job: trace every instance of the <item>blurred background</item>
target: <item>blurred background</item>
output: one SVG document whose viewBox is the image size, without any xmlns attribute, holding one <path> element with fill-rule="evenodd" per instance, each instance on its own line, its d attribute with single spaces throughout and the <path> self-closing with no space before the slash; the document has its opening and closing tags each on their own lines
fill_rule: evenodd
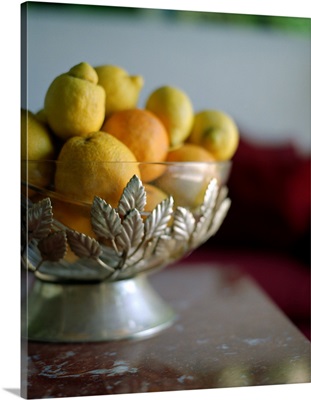
<svg viewBox="0 0 311 400">
<path fill-rule="evenodd" d="M 265 16 L 186 11 L 29 2 L 24 9 L 25 29 L 22 33 L 22 52 L 24 59 L 22 69 L 27 87 L 22 96 L 22 106 L 36 112 L 42 108 L 46 91 L 53 79 L 84 60 L 94 66 L 105 64 L 117 64 L 133 75 L 143 75 L 145 82 L 138 106 L 143 108 L 147 97 L 155 88 L 164 85 L 176 86 L 184 90 L 191 98 L 195 111 L 211 108 L 224 111 L 234 118 L 240 128 L 241 142 L 233 161 L 232 172 L 228 187 L 233 206 L 218 234 L 185 261 L 236 265 L 251 275 L 302 331 L 310 339 L 310 161 L 311 127 L 311 31 L 309 18 Z"/>
<path fill-rule="evenodd" d="M 143 106 L 147 95 L 158 86 L 165 84 L 175 85 L 185 90 L 192 100 L 195 110 L 206 108 L 222 109 L 232 115 L 250 138 L 271 143 L 279 143 L 290 139 L 303 151 L 310 149 L 311 60 L 310 39 L 310 20 L 306 18 L 277 17 L 185 11 L 47 3 L 27 3 L 27 55 L 28 107 L 34 112 L 42 107 L 46 90 L 53 79 L 83 60 L 95 65 L 110 63 L 120 65 L 130 73 L 143 75 L 145 82 L 139 105 Z"/>
</svg>

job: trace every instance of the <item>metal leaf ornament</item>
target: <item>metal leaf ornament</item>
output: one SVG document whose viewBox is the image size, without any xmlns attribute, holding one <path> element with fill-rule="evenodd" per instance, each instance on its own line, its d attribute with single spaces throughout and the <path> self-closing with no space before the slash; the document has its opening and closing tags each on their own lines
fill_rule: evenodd
<svg viewBox="0 0 311 400">
<path fill-rule="evenodd" d="M 144 232 L 144 227 L 143 220 L 140 214 L 136 208 L 129 211 L 122 223 L 122 227 L 120 233 L 116 238 L 116 244 L 117 248 L 120 252 L 124 252 L 129 253 L 131 249 L 136 248 L 141 242 Z"/>
<path fill-rule="evenodd" d="M 140 179 L 134 174 L 124 189 L 116 209 L 103 199 L 97 196 L 93 200 L 90 216 L 95 238 L 62 226 L 61 222 L 53 220 L 52 208 L 50 199 L 46 199 L 30 207 L 28 211 L 28 221 L 29 237 L 37 243 L 37 250 L 41 258 L 37 270 L 44 261 L 58 262 L 59 267 L 64 266 L 64 271 L 70 276 L 75 266 L 84 268 L 79 278 L 83 280 L 83 271 L 91 267 L 93 275 L 101 279 L 115 280 L 128 278 L 142 272 L 162 267 L 169 262 L 174 261 L 193 250 L 217 232 L 230 207 L 230 201 L 227 197 L 227 188 L 219 188 L 216 178 L 211 180 L 206 190 L 202 204 L 193 212 L 183 207 L 174 207 L 174 200 L 171 196 L 161 201 L 147 216 L 144 210 L 146 203 L 146 191 Z M 67 243 L 74 254 L 78 257 L 78 261 L 70 264 L 63 260 L 66 254 Z M 54 274 L 53 268 L 48 265 L 49 274 Z M 94 260 L 90 265 L 87 260 Z"/>
<path fill-rule="evenodd" d="M 152 238 L 158 237 L 162 235 L 170 220 L 172 216 L 173 210 L 173 204 L 174 202 L 172 197 L 170 196 L 157 205 L 150 215 L 146 218 L 145 225 L 145 240 L 148 240 Z"/>
<path fill-rule="evenodd" d="M 143 212 L 146 204 L 146 192 L 144 187 L 140 179 L 135 174 L 130 180 L 126 186 L 121 196 L 118 206 L 118 213 L 124 216 L 133 209 L 137 209 L 139 212 Z"/>
<path fill-rule="evenodd" d="M 28 240 L 37 239 L 39 240 L 47 236 L 51 231 L 53 219 L 52 207 L 50 199 L 47 198 L 32 205 L 28 210 Z"/>
<path fill-rule="evenodd" d="M 51 201 L 48 197 L 36 203 L 31 203 L 31 206 L 27 209 L 28 245 L 34 242 L 37 243 L 37 248 L 42 258 L 36 266 L 32 263 L 25 260 L 25 250 L 22 251 L 22 261 L 31 270 L 36 271 L 39 269 L 44 261 L 48 260 L 52 262 L 58 262 L 66 255 L 67 247 L 66 235 L 64 231 L 53 230 L 53 217 Z"/>
<path fill-rule="evenodd" d="M 71 249 L 77 256 L 82 258 L 87 257 L 98 258 L 101 253 L 101 249 L 100 245 L 98 241 L 82 233 L 75 231 L 68 230 L 67 233 L 68 242 Z"/>
<path fill-rule="evenodd" d="M 173 235 L 176 240 L 179 240 L 188 242 L 194 229 L 195 225 L 195 219 L 192 213 L 188 210 L 182 207 L 177 207 L 177 208 L 174 215 L 174 221 L 172 229 L 173 229 Z"/>
<path fill-rule="evenodd" d="M 67 230 L 68 243 L 71 249 L 78 257 L 82 258 L 91 258 L 97 261 L 101 266 L 110 271 L 114 272 L 114 268 L 111 267 L 102 261 L 100 257 L 102 250 L 100 243 L 96 239 L 92 238 L 87 235 L 71 230 Z"/>
<path fill-rule="evenodd" d="M 121 231 L 121 219 L 119 215 L 114 208 L 104 200 L 96 196 L 94 199 L 91 210 L 91 222 L 94 233 L 99 237 L 107 239 L 114 239 Z"/>
<path fill-rule="evenodd" d="M 65 256 L 67 249 L 66 235 L 64 231 L 54 232 L 49 234 L 48 236 L 43 238 L 38 244 L 38 248 L 40 251 L 43 260 L 58 261 L 62 259 Z"/>
</svg>

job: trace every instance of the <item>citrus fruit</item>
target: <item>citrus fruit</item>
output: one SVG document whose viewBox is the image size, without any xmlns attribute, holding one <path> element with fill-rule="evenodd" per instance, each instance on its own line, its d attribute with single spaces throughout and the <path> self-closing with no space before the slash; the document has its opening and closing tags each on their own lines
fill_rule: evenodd
<svg viewBox="0 0 311 400">
<path fill-rule="evenodd" d="M 169 151 L 167 156 L 166 161 L 171 162 L 209 162 L 214 161 L 214 157 L 206 150 L 202 147 L 191 143 L 183 143 L 180 147 L 173 149 Z"/>
<path fill-rule="evenodd" d="M 24 160 L 53 160 L 55 156 L 55 152 L 53 135 L 46 126 L 37 118 L 35 114 L 30 111 L 25 109 L 21 109 L 21 158 Z"/>
<path fill-rule="evenodd" d="M 37 120 L 38 120 L 43 124 L 47 126 L 48 126 L 48 122 L 44 111 L 44 108 L 41 109 L 37 112 L 36 112 L 35 116 Z"/>
<path fill-rule="evenodd" d="M 93 238 L 97 237 L 96 236 L 92 229 L 91 222 L 91 205 L 81 205 L 59 200 L 57 199 L 52 199 L 53 214 L 53 218 L 65 225 L 69 229 L 82 233 Z M 66 254 L 64 260 L 70 263 L 77 262 L 79 258 L 71 249 L 68 245 Z"/>
<path fill-rule="evenodd" d="M 163 162 L 166 158 L 169 147 L 169 140 L 167 132 L 161 121 L 152 113 L 146 110 L 135 108 L 137 109 L 122 110 L 111 115 L 105 122 L 102 129 L 115 137 L 124 143 L 133 153 L 139 162 Z M 141 179 L 146 182 L 153 180 L 163 172 L 165 166 L 158 164 L 150 165 L 140 164 Z"/>
<path fill-rule="evenodd" d="M 56 156 L 55 144 L 51 133 L 47 127 L 37 119 L 35 115 L 30 111 L 25 109 L 21 109 L 21 157 L 22 161 L 21 170 L 21 179 L 37 186 L 44 187 L 51 183 L 53 175 L 53 171 L 50 164 L 40 162 L 43 160 L 53 160 Z"/>
<path fill-rule="evenodd" d="M 192 127 L 194 113 L 192 104 L 190 99 L 185 92 L 178 88 L 170 86 L 162 86 L 151 93 L 146 102 L 145 108 L 155 114 L 162 122 L 166 128 L 170 139 L 170 146 L 173 147 L 177 146 L 183 142 L 188 136 Z"/>
<path fill-rule="evenodd" d="M 106 93 L 106 98 L 105 113 L 106 117 L 110 116 L 113 113 L 121 110 L 135 108 L 138 102 L 139 96 L 144 83 L 143 77 L 139 75 L 134 76 L 130 76 L 126 70 L 116 65 L 102 65 L 95 67 L 98 77 L 98 84 L 102 86 Z"/>
<path fill-rule="evenodd" d="M 65 142 L 60 152 L 56 166 L 55 177 L 55 190 L 64 195 L 69 199 L 89 203 L 93 202 L 94 196 L 98 196 L 107 201 L 111 206 L 116 207 L 124 188 L 133 175 L 140 177 L 140 172 L 135 157 L 129 148 L 115 137 L 105 132 L 99 131 L 90 134 L 84 137 L 77 136 L 69 139 Z"/>
<path fill-rule="evenodd" d="M 105 92 L 101 85 L 97 85 L 98 77 L 93 67 L 84 62 L 73 67 L 67 72 L 56 77 L 49 87 L 46 93 L 44 103 L 44 112 L 48 123 L 53 132 L 62 139 L 66 140 L 71 137 L 76 136 L 84 136 L 94 131 L 98 131 L 101 127 L 103 123 L 105 115 Z"/>
<path fill-rule="evenodd" d="M 201 205 L 204 199 L 204 195 L 210 181 L 215 175 L 215 163 L 187 162 L 187 166 L 185 163 L 175 163 L 168 165 L 164 173 L 152 183 L 157 187 L 169 195 L 173 197 L 175 207 L 179 206 L 193 209 Z"/>
<path fill-rule="evenodd" d="M 203 111 L 196 113 L 195 116 L 192 130 L 187 140 L 187 141 L 201 146 L 211 153 L 217 161 L 223 161 L 231 159 L 237 149 L 239 140 L 239 132 L 235 121 L 227 114 L 218 110 L 203 110 Z"/>
<path fill-rule="evenodd" d="M 150 212 L 162 201 L 166 198 L 168 197 L 168 196 L 164 191 L 157 187 L 149 183 L 145 184 L 144 185 L 146 192 L 146 201 L 145 210 L 146 212 Z"/>
<path fill-rule="evenodd" d="M 80 232 L 93 238 L 96 238 L 96 236 L 92 229 L 91 222 L 91 205 L 80 204 L 76 203 L 71 203 L 60 199 L 53 194 L 49 193 L 49 197 L 51 201 L 53 217 L 54 222 L 63 224 L 66 228 Z M 67 262 L 72 263 L 79 260 L 79 258 L 70 248 L 70 246 L 67 246 L 67 250 L 65 255 L 63 259 Z M 46 195 L 42 193 L 36 193 L 30 197 L 33 203 L 37 203 L 41 200 L 46 199 Z"/>
<path fill-rule="evenodd" d="M 69 228 L 85 234 L 92 237 L 95 237 L 91 224 L 91 205 L 82 205 L 68 202 L 57 199 L 52 199 L 53 218 L 60 222 Z"/>
</svg>

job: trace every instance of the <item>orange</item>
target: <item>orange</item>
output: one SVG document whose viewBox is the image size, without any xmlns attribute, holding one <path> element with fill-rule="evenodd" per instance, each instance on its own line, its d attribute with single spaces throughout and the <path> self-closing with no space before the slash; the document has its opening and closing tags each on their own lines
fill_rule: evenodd
<svg viewBox="0 0 311 400">
<path fill-rule="evenodd" d="M 89 236 L 95 239 L 96 236 L 92 229 L 91 222 L 91 205 L 82 205 L 68 202 L 56 199 L 52 199 L 53 218 L 60 222 L 68 228 L 79 232 Z M 65 257 L 65 261 L 72 263 L 79 259 L 68 246 L 67 248 L 67 252 Z"/>
<path fill-rule="evenodd" d="M 82 205 L 54 199 L 52 202 L 53 212 L 53 216 L 56 220 L 60 222 L 70 229 L 80 232 L 92 237 L 95 237 L 91 224 L 91 205 L 86 204 Z"/>
<path fill-rule="evenodd" d="M 170 151 L 169 152 L 166 160 L 170 162 L 211 162 L 215 160 L 211 153 L 210 153 L 202 147 L 194 144 L 189 143 L 185 143 L 177 148 Z"/>
<path fill-rule="evenodd" d="M 95 234 L 92 229 L 91 222 L 91 204 L 74 203 L 65 201 L 65 200 L 58 198 L 52 194 L 49 194 L 49 199 L 50 197 L 52 207 L 53 219 L 63 224 L 68 228 L 90 236 L 95 238 Z M 37 203 L 47 197 L 45 194 L 35 193 L 31 198 L 32 203 Z"/>
<path fill-rule="evenodd" d="M 146 110 L 136 108 L 134 109 L 124 110 L 113 113 L 104 123 L 102 130 L 111 134 L 125 144 L 132 152 L 135 156 L 138 162 L 161 162 L 165 161 L 169 147 L 169 139 L 168 134 L 162 122 L 152 113 Z M 140 165 L 141 179 L 147 183 L 161 175 L 165 167 L 160 165 Z"/>
</svg>

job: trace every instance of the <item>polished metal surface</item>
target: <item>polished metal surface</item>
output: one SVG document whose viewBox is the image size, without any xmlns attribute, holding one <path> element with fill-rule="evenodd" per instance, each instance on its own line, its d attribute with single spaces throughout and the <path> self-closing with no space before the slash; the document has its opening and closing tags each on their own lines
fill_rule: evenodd
<svg viewBox="0 0 311 400">
<path fill-rule="evenodd" d="M 168 304 L 164 302 L 149 283 L 144 273 L 134 278 L 110 282 L 79 283 L 75 282 L 68 283 L 52 282 L 35 279 L 29 290 L 27 307 L 28 311 L 23 328 L 23 335 L 30 340 L 57 342 L 88 342 L 127 339 L 133 339 L 152 335 L 167 327 L 173 323 L 176 317 L 175 313 Z"/>
</svg>

